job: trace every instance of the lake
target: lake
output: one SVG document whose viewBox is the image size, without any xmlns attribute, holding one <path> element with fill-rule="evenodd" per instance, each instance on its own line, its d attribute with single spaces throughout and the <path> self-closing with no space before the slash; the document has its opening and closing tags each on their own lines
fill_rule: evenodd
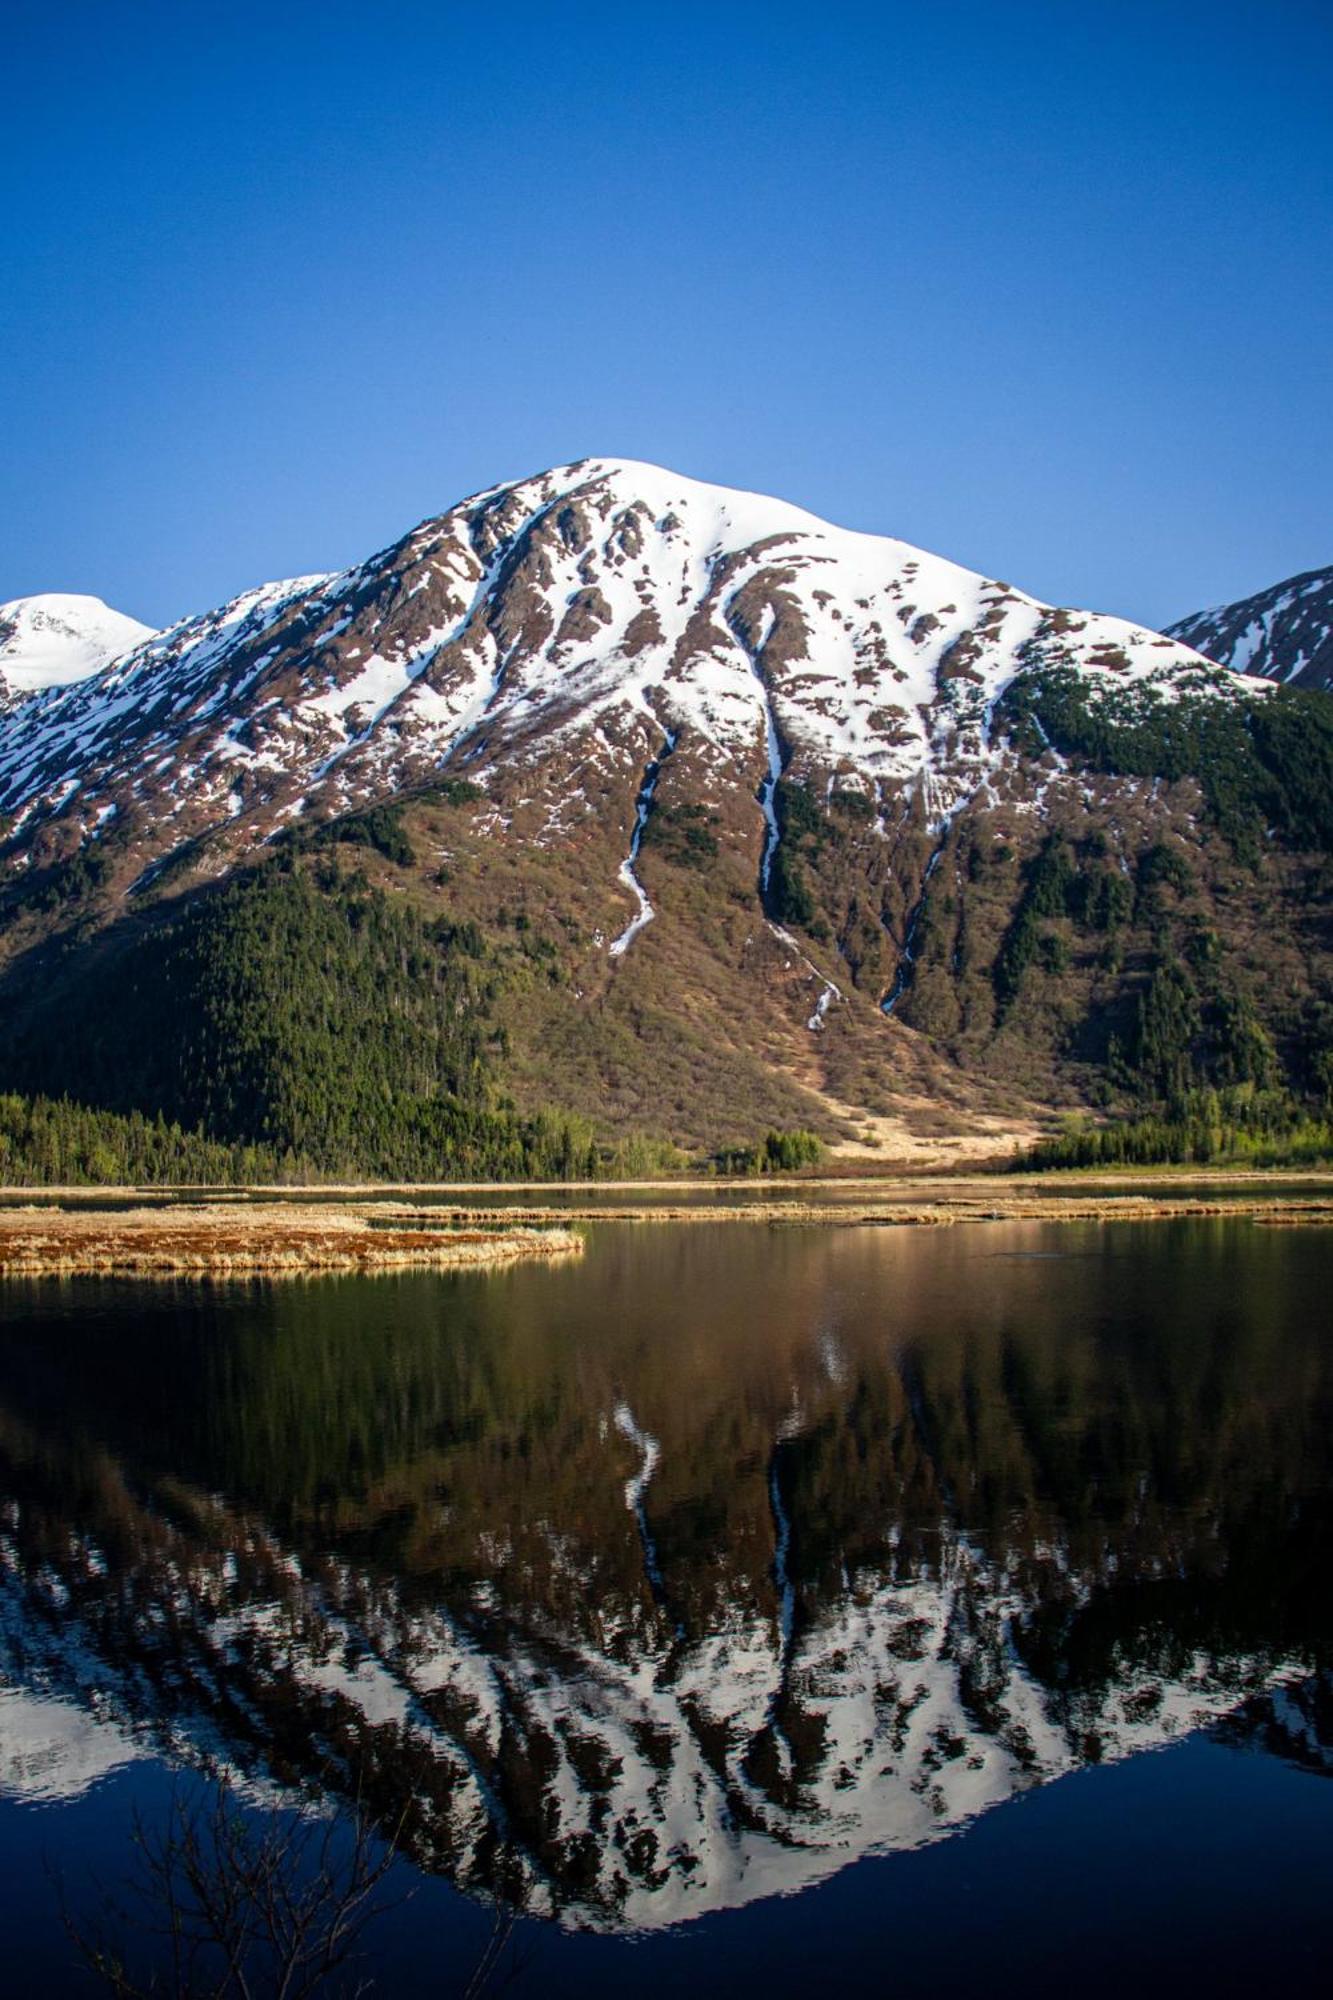
<svg viewBox="0 0 1333 2000">
<path fill-rule="evenodd" d="M 367 1935 L 380 1992 L 462 1994 L 486 1941 L 496 1894 L 521 1911 L 507 1948 L 515 1993 L 710 1992 L 752 1979 L 772 1993 L 929 1987 L 934 1994 L 1273 1989 L 1327 1978 L 1333 1959 L 1333 1231 L 1222 1218 L 1189 1222 L 789 1228 L 719 1222 L 595 1225 L 584 1259 L 499 1272 L 243 1285 L 9 1282 L 0 1305 L 0 1992 L 93 1993 L 59 1921 L 59 1892 L 78 1914 L 124 1873 L 132 1828 L 168 1811 L 174 1766 L 213 1760 L 257 1812 L 307 1792 L 331 1807 L 354 1796 L 401 1835 L 416 1893 Z"/>
</svg>

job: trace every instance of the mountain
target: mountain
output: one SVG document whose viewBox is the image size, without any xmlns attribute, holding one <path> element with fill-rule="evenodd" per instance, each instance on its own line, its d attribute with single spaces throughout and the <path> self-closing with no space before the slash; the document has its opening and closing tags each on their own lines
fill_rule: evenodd
<svg viewBox="0 0 1333 2000">
<path fill-rule="evenodd" d="M 1251 597 L 1193 614 L 1167 629 L 1172 635 L 1229 667 L 1286 684 L 1324 688 L 1333 687 L 1333 571 L 1332 567 L 1300 574 Z"/>
<path fill-rule="evenodd" d="M 101 599 L 92 596 L 44 594 L 0 604 L 0 703 L 7 704 L 30 693 L 83 680 L 151 636 L 151 628 L 108 607 Z"/>
<path fill-rule="evenodd" d="M 476 495 L 350 571 L 265 586 L 151 638 L 80 683 L 34 694 L 0 722 L 0 1010 L 7 1050 L 0 1083 L 179 1117 L 219 1136 L 355 1164 L 355 1138 L 333 1142 L 318 1074 L 331 1058 L 373 1065 L 373 1011 L 426 1024 L 446 984 L 471 1036 L 441 1064 L 424 1024 L 414 1045 L 415 1098 L 577 1112 L 601 1141 L 631 1131 L 711 1149 L 802 1124 L 837 1142 L 916 1156 L 994 1150 L 1039 1107 L 1163 1093 L 1190 1083 L 1316 1082 L 1331 1001 L 1326 879 L 1333 762 L 1328 700 L 1234 673 L 1177 640 L 1104 616 L 1058 608 L 899 541 L 834 529 L 797 508 L 624 461 L 587 461 Z M 365 938 L 388 939 L 398 911 L 427 929 L 367 960 Z M 369 1107 L 396 1093 L 362 1066 L 346 1086 Z M 422 1154 L 376 1150 L 377 1172 Z M 274 890 L 274 869 L 300 876 L 301 891 Z M 312 968 L 297 992 L 287 957 Z"/>
<path fill-rule="evenodd" d="M 664 754 L 764 794 L 752 831 L 767 863 L 777 845 L 771 793 L 777 779 L 851 780 L 864 796 L 918 790 L 936 824 L 976 788 L 996 760 L 989 724 L 993 703 L 1022 665 L 1073 668 L 1095 689 L 1218 690 L 1229 680 L 1188 647 L 1114 619 L 1059 610 L 897 541 L 839 531 L 781 502 L 702 485 L 645 465 L 588 462 L 474 497 L 352 571 L 268 585 L 151 638 L 86 687 L 38 704 L 8 730 L 0 754 L 0 807 L 21 817 L 149 806 L 191 833 L 239 819 L 248 840 L 314 805 L 334 811 L 457 767 L 474 778 L 532 767 L 540 776 L 590 753 L 599 786 L 639 783 Z M 573 811 L 562 785 L 552 803 L 562 821 Z"/>
</svg>

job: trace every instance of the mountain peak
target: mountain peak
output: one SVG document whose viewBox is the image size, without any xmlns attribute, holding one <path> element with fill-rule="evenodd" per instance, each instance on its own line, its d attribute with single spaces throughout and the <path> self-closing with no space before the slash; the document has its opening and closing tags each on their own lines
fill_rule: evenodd
<svg viewBox="0 0 1333 2000">
<path fill-rule="evenodd" d="M 46 592 L 0 604 L 0 699 L 17 697 L 83 680 L 152 635 L 152 628 L 109 607 L 97 596 Z"/>
<path fill-rule="evenodd" d="M 141 642 L 97 677 L 25 705 L 0 738 L 0 810 L 43 819 L 53 808 L 96 816 L 141 801 L 184 833 L 243 820 L 258 836 L 315 802 L 335 812 L 454 767 L 482 779 L 501 769 L 545 768 L 563 801 L 565 765 L 583 756 L 633 792 L 668 740 L 687 761 L 757 792 L 768 815 L 782 774 L 818 785 L 924 793 L 931 820 L 950 813 L 994 765 L 989 718 L 1014 675 L 1034 665 L 1074 668 L 1094 689 L 1143 688 L 1170 701 L 1184 687 L 1225 691 L 1235 679 L 1179 642 L 1109 616 L 1064 610 L 899 540 L 839 528 L 794 505 L 626 459 L 589 458 L 476 493 L 350 571 L 265 586 L 155 636 L 122 619 L 111 639 Z M 28 676 L 27 688 L 86 676 L 100 661 L 89 643 L 79 670 Z"/>
</svg>

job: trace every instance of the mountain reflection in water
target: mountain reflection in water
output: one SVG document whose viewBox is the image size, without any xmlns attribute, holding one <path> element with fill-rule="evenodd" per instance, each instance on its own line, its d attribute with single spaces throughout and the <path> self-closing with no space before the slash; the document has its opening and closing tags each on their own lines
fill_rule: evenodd
<svg viewBox="0 0 1333 2000">
<path fill-rule="evenodd" d="M 390 1823 L 414 1795 L 408 1846 L 418 1864 L 483 1892 L 502 1878 L 531 1911 L 602 1929 L 653 1928 L 813 1883 L 859 1857 L 937 1840 L 992 1805 L 1076 1768 L 1157 1746 L 1203 1723 L 1322 1771 L 1333 1744 L 1329 1572 L 1333 1543 L 1333 1357 L 1318 1304 L 1333 1290 L 1333 1233 L 1221 1223 L 798 1230 L 719 1225 L 605 1227 L 580 1265 L 499 1273 L 205 1288 L 47 1283 L 0 1294 L 0 1788 L 58 1799 L 147 1748 L 220 1753 L 234 1769 L 287 1784 L 345 1768 Z"/>
</svg>

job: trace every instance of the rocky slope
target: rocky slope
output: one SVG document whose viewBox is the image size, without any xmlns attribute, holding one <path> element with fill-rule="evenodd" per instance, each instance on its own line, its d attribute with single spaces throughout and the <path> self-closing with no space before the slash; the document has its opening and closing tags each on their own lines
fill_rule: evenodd
<svg viewBox="0 0 1333 2000">
<path fill-rule="evenodd" d="M 1199 1062 L 1210 1011 L 1249 1006 L 1279 972 L 1289 1013 L 1266 1030 L 1307 1061 L 1310 1009 L 1324 1004 L 1327 939 L 1308 923 L 1310 817 L 1255 718 L 1279 697 L 1177 641 L 1110 618 L 1055 608 L 901 542 L 837 530 L 781 502 L 702 485 L 642 464 L 587 461 L 475 496 L 350 572 L 269 585 L 154 637 L 80 684 L 33 694 L 0 724 L 4 949 L 13 993 L 55 938 L 138 937 L 164 899 L 191 895 L 285 836 L 347 831 L 374 886 L 545 953 L 546 977 L 496 1006 L 505 1085 L 527 1105 L 551 1098 L 597 1120 L 709 1145 L 765 1122 L 812 1124 L 833 1137 L 887 1117 L 878 1136 L 934 1143 L 944 1122 L 995 1139 L 981 1113 L 1012 1121 L 1027 1100 L 1087 1096 L 1160 966 L 1207 928 L 1226 944 L 1228 979 L 1197 978 Z M 1046 908 L 1032 873 L 1053 848 L 1065 875 Z M 1243 766 L 1223 803 L 1208 771 Z"/>
<path fill-rule="evenodd" d="M 1167 629 L 1172 635 L 1217 661 L 1239 671 L 1298 686 L 1325 688 L 1333 685 L 1333 567 L 1300 574 L 1248 598 L 1190 615 Z"/>
</svg>

